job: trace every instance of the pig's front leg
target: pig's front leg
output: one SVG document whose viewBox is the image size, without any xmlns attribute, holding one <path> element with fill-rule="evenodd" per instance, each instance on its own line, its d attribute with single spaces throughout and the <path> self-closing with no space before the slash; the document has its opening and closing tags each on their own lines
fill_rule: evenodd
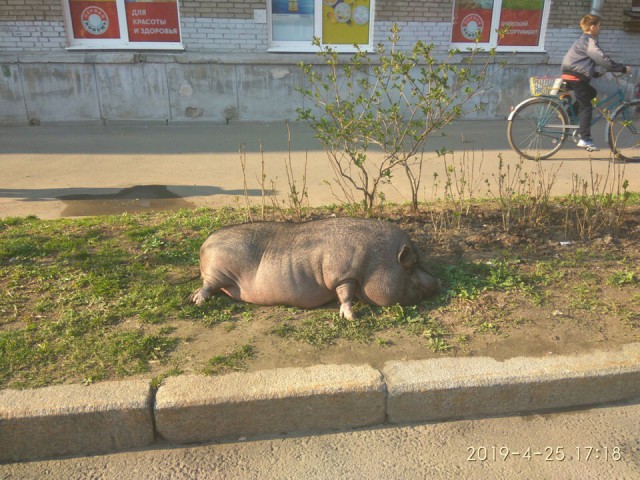
<svg viewBox="0 0 640 480">
<path fill-rule="evenodd" d="M 349 320 L 353 320 L 354 318 L 352 307 L 357 285 L 355 281 L 351 280 L 347 280 L 339 285 L 336 289 L 337 296 L 340 302 L 340 317 Z"/>
</svg>

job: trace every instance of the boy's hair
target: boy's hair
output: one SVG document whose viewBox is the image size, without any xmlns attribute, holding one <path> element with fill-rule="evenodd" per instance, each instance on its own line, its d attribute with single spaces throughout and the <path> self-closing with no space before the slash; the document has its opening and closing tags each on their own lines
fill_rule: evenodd
<svg viewBox="0 0 640 480">
<path fill-rule="evenodd" d="M 602 19 L 600 16 L 587 14 L 582 19 L 580 23 L 581 29 L 582 27 L 583 32 L 587 32 L 591 27 L 592 26 L 597 25 L 601 23 Z"/>
</svg>

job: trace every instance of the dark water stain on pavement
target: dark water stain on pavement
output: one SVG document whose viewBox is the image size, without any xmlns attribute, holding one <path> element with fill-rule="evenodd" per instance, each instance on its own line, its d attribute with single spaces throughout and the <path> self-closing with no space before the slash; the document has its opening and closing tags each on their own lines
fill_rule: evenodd
<svg viewBox="0 0 640 480">
<path fill-rule="evenodd" d="M 113 215 L 125 213 L 138 213 L 152 211 L 161 211 L 194 208 L 195 204 L 187 201 L 178 195 L 172 192 L 164 185 L 141 185 L 123 189 L 116 193 L 106 194 L 86 194 L 68 195 L 57 197 L 66 204 L 61 216 L 80 216 Z"/>
</svg>

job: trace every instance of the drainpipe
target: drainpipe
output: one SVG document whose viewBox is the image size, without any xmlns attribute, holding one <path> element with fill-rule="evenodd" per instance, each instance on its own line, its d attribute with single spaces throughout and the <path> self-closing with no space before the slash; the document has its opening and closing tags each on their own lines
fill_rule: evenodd
<svg viewBox="0 0 640 480">
<path fill-rule="evenodd" d="M 591 0 L 591 9 L 590 14 L 595 15 L 601 16 L 601 13 L 604 2 L 604 0 Z"/>
</svg>

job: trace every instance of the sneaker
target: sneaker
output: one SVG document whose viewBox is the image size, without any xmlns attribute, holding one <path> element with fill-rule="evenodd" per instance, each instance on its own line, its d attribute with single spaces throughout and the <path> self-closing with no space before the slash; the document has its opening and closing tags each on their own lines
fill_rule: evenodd
<svg viewBox="0 0 640 480">
<path fill-rule="evenodd" d="M 594 144 L 592 140 L 590 140 L 580 139 L 577 144 L 578 147 L 583 148 L 590 152 L 593 151 L 599 151 L 600 149 Z"/>
</svg>

